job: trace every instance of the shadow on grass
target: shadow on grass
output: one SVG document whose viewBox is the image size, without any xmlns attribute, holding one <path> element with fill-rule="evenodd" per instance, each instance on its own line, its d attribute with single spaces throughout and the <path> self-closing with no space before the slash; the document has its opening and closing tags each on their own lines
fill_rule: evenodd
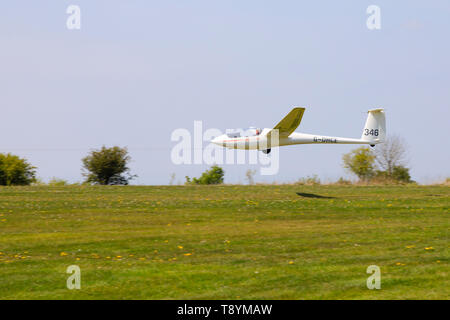
<svg viewBox="0 0 450 320">
<path fill-rule="evenodd" d="M 297 192 L 296 194 L 302 197 L 310 198 L 325 199 L 335 199 L 335 197 L 323 196 L 315 194 L 309 193 L 305 193 Z"/>
</svg>

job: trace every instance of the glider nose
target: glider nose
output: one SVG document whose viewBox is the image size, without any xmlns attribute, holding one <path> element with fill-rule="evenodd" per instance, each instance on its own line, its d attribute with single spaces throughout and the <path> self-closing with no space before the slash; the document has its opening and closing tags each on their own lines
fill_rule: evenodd
<svg viewBox="0 0 450 320">
<path fill-rule="evenodd" d="M 223 137 L 222 136 L 219 136 L 215 137 L 215 138 L 211 140 L 211 143 L 218 145 L 222 145 L 223 139 Z"/>
</svg>

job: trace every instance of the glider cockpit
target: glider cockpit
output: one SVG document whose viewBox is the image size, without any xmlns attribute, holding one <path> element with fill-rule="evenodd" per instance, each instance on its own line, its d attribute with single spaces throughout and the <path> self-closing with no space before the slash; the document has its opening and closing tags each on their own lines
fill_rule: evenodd
<svg viewBox="0 0 450 320">
<path fill-rule="evenodd" d="M 229 132 L 227 134 L 228 137 L 231 138 L 248 137 L 257 136 L 261 134 L 262 130 L 261 128 L 250 127 L 250 128 L 243 130 L 241 129 Z"/>
</svg>

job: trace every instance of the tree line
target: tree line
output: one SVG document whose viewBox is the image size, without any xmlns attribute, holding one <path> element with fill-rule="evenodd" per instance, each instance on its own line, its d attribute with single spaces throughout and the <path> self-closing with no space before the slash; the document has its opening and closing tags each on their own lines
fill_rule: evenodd
<svg viewBox="0 0 450 320">
<path fill-rule="evenodd" d="M 353 150 L 343 156 L 343 166 L 358 177 L 361 182 L 387 182 L 412 183 L 411 177 L 409 171 L 410 169 L 406 166 L 408 162 L 406 144 L 400 136 L 391 136 L 383 143 L 377 145 L 374 151 L 367 147 L 361 147 Z"/>
<path fill-rule="evenodd" d="M 82 159 L 82 173 L 85 178 L 84 182 L 89 184 L 110 185 L 126 185 L 137 176 L 131 174 L 128 164 L 131 159 L 126 148 L 121 148 L 116 146 L 109 148 L 104 146 L 100 149 L 91 151 L 87 156 Z M 36 173 L 36 167 L 32 166 L 27 160 L 9 153 L 7 154 L 0 154 L 0 185 L 8 186 L 17 185 L 28 185 L 37 182 Z"/>
<path fill-rule="evenodd" d="M 409 183 L 413 182 L 409 173 L 409 169 L 406 165 L 407 161 L 407 154 L 404 141 L 399 136 L 394 136 L 387 139 L 385 143 L 377 145 L 374 151 L 367 147 L 361 147 L 353 150 L 343 156 L 343 166 L 358 177 L 361 182 L 390 182 Z M 85 178 L 84 183 L 104 185 L 128 185 L 133 178 L 138 177 L 131 174 L 128 164 L 131 159 L 126 148 L 115 147 L 108 148 L 104 146 L 100 149 L 90 151 L 86 157 L 82 158 L 82 173 Z M 12 154 L 0 154 L 0 185 L 8 186 L 15 185 L 29 185 L 36 182 L 36 167 L 32 166 L 27 160 Z M 186 184 L 208 185 L 213 184 L 220 184 L 224 182 L 224 170 L 216 165 L 204 172 L 199 178 L 191 178 L 186 176 Z M 246 174 L 249 184 L 254 184 L 253 176 L 256 171 L 249 170 Z M 55 183 L 65 182 L 54 179 Z"/>
</svg>

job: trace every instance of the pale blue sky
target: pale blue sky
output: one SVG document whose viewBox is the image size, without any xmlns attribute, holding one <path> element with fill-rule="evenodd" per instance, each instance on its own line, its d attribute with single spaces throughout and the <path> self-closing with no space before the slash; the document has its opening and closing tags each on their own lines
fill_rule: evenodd
<svg viewBox="0 0 450 320">
<path fill-rule="evenodd" d="M 193 129 L 193 120 L 202 120 L 205 128 L 273 127 L 294 105 L 306 106 L 307 110 L 298 131 L 340 136 L 360 137 L 367 110 L 378 106 L 386 109 L 388 132 L 403 136 L 409 145 L 411 174 L 419 182 L 434 182 L 449 176 L 450 62 L 450 1 L 310 1 L 302 4 L 298 1 L 87 1 L 24 1 L 14 0 L 0 3 L 0 101 L 2 121 L 0 128 L 0 152 L 11 152 L 28 158 L 38 169 L 38 175 L 46 181 L 53 176 L 81 182 L 81 159 L 89 149 L 113 145 L 128 146 L 132 159 L 131 170 L 140 177 L 134 182 L 141 184 L 168 184 L 171 173 L 177 173 L 176 181 L 184 182 L 184 175 L 199 175 L 207 165 L 176 166 L 171 163 L 170 150 L 176 144 L 170 141 L 170 133 L 177 128 Z M 317 173 L 323 180 L 349 176 L 342 167 L 341 156 L 356 146 L 336 145 L 309 145 L 280 148 L 280 174 L 268 177 L 256 176 L 256 181 L 286 182 Z M 71 3 L 81 7 L 81 31 L 69 31 L 66 27 L 66 9 Z M 381 6 L 381 30 L 371 31 L 366 28 L 366 8 L 372 4 Z M 247 165 L 225 166 L 227 183 L 244 182 Z"/>
</svg>

